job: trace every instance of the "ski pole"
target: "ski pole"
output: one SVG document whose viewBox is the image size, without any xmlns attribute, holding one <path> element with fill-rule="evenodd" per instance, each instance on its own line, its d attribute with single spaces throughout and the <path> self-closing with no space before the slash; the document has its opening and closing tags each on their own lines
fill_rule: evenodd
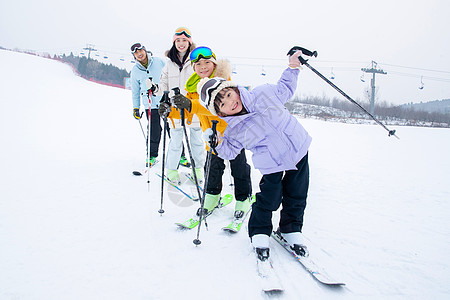
<svg viewBox="0 0 450 300">
<path fill-rule="evenodd" d="M 207 186 L 209 180 L 210 166 L 212 157 L 213 145 L 215 142 L 216 131 L 216 127 L 218 122 L 217 120 L 212 120 L 212 129 L 213 133 L 210 139 L 209 152 L 208 150 L 205 169 L 205 184 L 204 186 L 202 198 L 200 199 L 201 203 L 199 221 L 196 240 L 195 238 L 192 242 L 196 245 L 200 245 L 201 243 L 200 239 L 199 239 L 201 223 L 202 223 L 204 204 Z M 216 152 L 215 150 L 214 148 L 214 152 Z"/>
<path fill-rule="evenodd" d="M 143 134 L 144 138 L 144 140 L 147 140 L 147 138 L 143 129 L 143 127 L 141 123 L 140 119 L 138 119 L 140 127 L 141 127 L 141 130 Z M 140 116 L 141 119 L 144 113 L 143 111 Z"/>
<path fill-rule="evenodd" d="M 335 89 L 348 100 L 360 108 L 364 112 L 368 115 L 378 124 L 388 131 L 388 136 L 394 136 L 398 139 L 400 138 L 395 135 L 396 130 L 390 130 L 382 123 L 377 119 L 369 112 L 357 102 L 350 97 L 333 83 L 314 68 L 306 61 L 309 61 L 301 56 L 298 57 L 302 65 L 305 65 L 316 74 L 330 85 Z M 290 56 L 298 50 L 302 51 L 304 55 L 317 57 L 317 52 L 315 51 L 312 52 L 302 47 L 295 46 L 289 50 L 288 55 Z"/>
<path fill-rule="evenodd" d="M 148 116 L 147 137 L 147 154 L 146 165 L 148 169 L 147 170 L 147 179 L 148 191 L 150 191 L 150 166 L 151 168 L 150 160 L 151 152 L 150 154 L 151 134 L 151 108 L 152 100 L 151 100 L 153 93 L 151 93 L 151 89 L 152 77 L 149 77 L 147 81 L 146 79 L 147 94 L 149 102 Z"/>
<path fill-rule="evenodd" d="M 166 144 L 166 138 L 167 126 L 167 122 L 168 112 L 163 115 L 164 128 L 163 133 L 163 141 L 162 168 L 161 172 L 162 176 L 161 177 L 161 206 L 158 212 L 162 215 L 164 213 L 163 204 L 164 179 L 165 173 L 164 175 L 165 167 L 165 158 L 166 150 L 165 152 Z M 164 103 L 168 103 L 170 104 L 169 96 L 169 91 L 164 91 L 164 93 L 161 99 L 160 104 Z"/>
<path fill-rule="evenodd" d="M 181 125 L 183 129 L 185 138 L 186 140 L 186 145 L 188 149 L 189 157 L 190 157 L 192 170 L 195 183 L 198 194 L 199 200 L 201 197 L 201 193 L 199 187 L 197 176 L 195 170 L 195 162 L 192 156 L 192 153 L 189 141 L 185 124 L 185 120 L 184 109 L 179 109 L 180 113 L 181 121 Z M 175 95 L 180 94 L 180 91 L 178 87 L 176 87 L 172 89 L 174 91 Z"/>
</svg>

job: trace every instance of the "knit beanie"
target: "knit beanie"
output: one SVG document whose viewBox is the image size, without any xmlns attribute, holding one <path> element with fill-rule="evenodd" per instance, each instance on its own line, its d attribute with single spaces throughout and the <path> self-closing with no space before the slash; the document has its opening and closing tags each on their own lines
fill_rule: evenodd
<svg viewBox="0 0 450 300">
<path fill-rule="evenodd" d="M 232 82 L 219 77 L 215 77 L 213 78 L 205 78 L 201 79 L 197 86 L 197 91 L 199 95 L 199 101 L 201 105 L 210 111 L 213 115 L 217 116 L 217 113 L 214 107 L 214 100 L 218 93 L 223 89 L 229 87 L 236 87 L 236 85 Z"/>
<path fill-rule="evenodd" d="M 192 41 L 191 33 L 190 30 L 185 27 L 180 27 L 175 30 L 175 33 L 173 37 L 173 41 L 174 43 L 176 39 L 181 37 L 186 38 L 189 42 L 190 44 L 194 43 Z"/>
</svg>

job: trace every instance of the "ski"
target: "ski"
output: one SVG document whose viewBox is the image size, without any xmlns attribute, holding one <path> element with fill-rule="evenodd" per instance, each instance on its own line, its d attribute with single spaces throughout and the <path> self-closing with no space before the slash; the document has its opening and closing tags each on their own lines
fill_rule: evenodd
<svg viewBox="0 0 450 300">
<path fill-rule="evenodd" d="M 217 206 L 213 209 L 207 213 L 202 215 L 202 220 L 206 219 L 209 215 L 210 215 L 217 209 L 219 209 L 227 205 L 232 202 L 233 198 L 233 194 L 226 194 L 225 196 L 221 197 Z M 188 229 L 192 229 L 196 227 L 199 223 L 199 217 L 196 213 L 193 217 L 183 222 L 176 223 L 174 223 L 180 227 Z"/>
<path fill-rule="evenodd" d="M 269 249 L 260 249 L 255 249 L 257 256 L 257 269 L 258 275 L 260 279 L 261 287 L 264 292 L 268 294 L 277 293 L 282 293 L 284 290 L 280 280 L 274 269 L 271 261 L 269 257 L 268 258 L 269 252 L 268 254 Z"/>
<path fill-rule="evenodd" d="M 251 209 L 246 213 L 243 213 L 241 216 L 237 217 L 236 216 L 236 211 L 234 216 L 232 222 L 228 225 L 222 228 L 222 230 L 233 233 L 235 233 L 239 232 L 240 229 L 248 214 L 250 213 Z"/>
<path fill-rule="evenodd" d="M 288 243 L 284 239 L 280 234 L 273 230 L 272 237 L 282 246 L 297 259 L 302 266 L 318 281 L 323 284 L 331 286 L 341 286 L 346 284 L 335 280 L 326 273 L 323 269 L 318 266 L 310 256 L 306 257 L 298 255 L 293 251 Z"/>
<path fill-rule="evenodd" d="M 245 213 L 244 214 L 241 210 L 240 212 L 235 211 L 235 214 L 232 221 L 229 225 L 222 228 L 222 230 L 233 233 L 235 233 L 239 232 L 240 228 L 241 228 L 244 221 L 251 211 L 251 207 L 250 205 L 250 210 Z M 249 204 L 252 205 L 255 201 L 256 199 L 254 194 L 251 198 L 251 203 Z"/>
<path fill-rule="evenodd" d="M 195 179 L 191 176 L 193 175 L 189 174 L 184 173 L 187 178 L 195 185 Z M 202 191 L 203 193 L 203 189 L 199 183 L 198 186 L 201 192 Z"/>
<path fill-rule="evenodd" d="M 143 174 L 144 172 L 144 174 L 147 173 L 147 172 L 149 168 L 147 165 L 144 171 L 141 171 L 143 172 L 137 170 L 133 171 L 132 172 L 133 175 L 136 176 L 142 176 Z M 154 164 L 150 165 L 150 168 L 154 167 L 159 161 L 160 160 L 156 160 Z"/>
<path fill-rule="evenodd" d="M 169 184 L 175 188 L 183 194 L 190 199 L 194 201 L 198 201 L 198 198 L 195 198 L 190 195 L 183 190 L 177 185 L 168 180 L 166 176 L 164 176 L 164 180 Z M 161 175 L 158 173 L 156 173 L 157 176 L 161 178 Z"/>
</svg>

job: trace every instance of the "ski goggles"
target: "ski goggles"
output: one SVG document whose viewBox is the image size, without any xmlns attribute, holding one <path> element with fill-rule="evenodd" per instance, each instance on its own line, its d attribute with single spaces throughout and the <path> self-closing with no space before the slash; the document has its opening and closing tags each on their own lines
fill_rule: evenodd
<svg viewBox="0 0 450 300">
<path fill-rule="evenodd" d="M 131 53 L 133 54 L 138 50 L 145 49 L 145 48 L 142 44 L 138 43 L 134 44 L 131 47 Z"/>
<path fill-rule="evenodd" d="M 183 34 L 189 38 L 191 37 L 191 33 L 188 29 L 184 27 L 179 27 L 181 28 L 177 28 L 175 32 L 175 36 L 179 36 Z"/>
<path fill-rule="evenodd" d="M 215 91 L 221 83 L 225 81 L 224 79 L 220 78 L 216 77 L 218 78 L 212 78 L 205 82 L 198 93 L 199 93 L 199 98 L 200 102 L 204 107 L 208 108 L 209 104 L 212 99 L 211 98 L 213 91 Z"/>
<path fill-rule="evenodd" d="M 197 62 L 202 58 L 206 59 L 210 59 L 212 56 L 215 60 L 217 58 L 210 48 L 201 46 L 203 47 L 198 47 L 192 51 L 190 55 L 190 59 L 192 64 Z"/>
</svg>

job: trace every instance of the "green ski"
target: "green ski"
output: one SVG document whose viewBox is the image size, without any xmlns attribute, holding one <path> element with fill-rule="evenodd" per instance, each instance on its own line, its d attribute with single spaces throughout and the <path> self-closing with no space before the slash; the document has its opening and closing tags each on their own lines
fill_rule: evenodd
<svg viewBox="0 0 450 300">
<path fill-rule="evenodd" d="M 206 214 L 203 214 L 202 219 L 203 220 L 207 218 L 210 215 L 217 209 L 219 209 L 227 205 L 232 202 L 233 198 L 233 194 L 226 194 L 225 196 L 221 197 L 217 206 Z M 199 216 L 196 214 L 195 216 L 189 219 L 184 222 L 178 223 L 174 223 L 177 225 L 183 228 L 190 229 L 192 229 L 196 227 L 199 223 Z"/>
</svg>

